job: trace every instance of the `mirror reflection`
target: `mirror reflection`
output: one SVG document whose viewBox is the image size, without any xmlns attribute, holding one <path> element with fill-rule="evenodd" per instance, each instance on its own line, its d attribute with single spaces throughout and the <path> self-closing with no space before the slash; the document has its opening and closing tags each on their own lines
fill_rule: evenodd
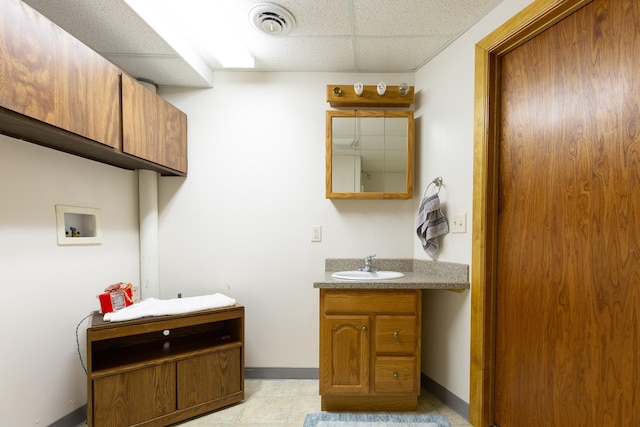
<svg viewBox="0 0 640 427">
<path fill-rule="evenodd" d="M 380 198 L 410 198 L 409 192 L 412 188 L 412 145 L 413 116 L 411 111 L 328 111 L 328 127 L 330 131 L 330 157 L 331 183 L 327 190 L 327 197 L 332 198 L 358 197 L 356 193 L 367 193 L 361 197 L 374 198 L 376 192 Z"/>
</svg>

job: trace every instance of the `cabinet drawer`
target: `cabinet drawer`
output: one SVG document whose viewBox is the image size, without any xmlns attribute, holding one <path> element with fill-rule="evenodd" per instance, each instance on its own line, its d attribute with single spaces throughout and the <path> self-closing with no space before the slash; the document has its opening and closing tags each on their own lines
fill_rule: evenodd
<svg viewBox="0 0 640 427">
<path fill-rule="evenodd" d="M 416 314 L 419 295 L 420 290 L 335 290 L 321 289 L 321 304 L 325 314 L 337 314 L 341 313 L 350 314 L 370 313 L 411 314 Z"/>
<path fill-rule="evenodd" d="M 388 357 L 376 357 L 374 388 L 376 393 L 417 393 L 417 387 L 418 381 L 416 371 L 416 361 L 415 357 L 400 358 Z"/>
<path fill-rule="evenodd" d="M 375 348 L 377 353 L 416 355 L 417 334 L 417 329 L 416 316 L 388 315 L 377 315 L 375 322 Z"/>
</svg>

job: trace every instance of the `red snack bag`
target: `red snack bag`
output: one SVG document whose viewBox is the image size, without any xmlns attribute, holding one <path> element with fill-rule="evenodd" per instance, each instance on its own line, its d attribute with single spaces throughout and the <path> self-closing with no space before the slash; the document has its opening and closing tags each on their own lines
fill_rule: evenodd
<svg viewBox="0 0 640 427">
<path fill-rule="evenodd" d="M 133 304 L 132 284 L 121 282 L 116 284 L 108 286 L 105 290 L 105 292 L 98 295 L 102 313 L 106 313 L 116 311 Z"/>
</svg>

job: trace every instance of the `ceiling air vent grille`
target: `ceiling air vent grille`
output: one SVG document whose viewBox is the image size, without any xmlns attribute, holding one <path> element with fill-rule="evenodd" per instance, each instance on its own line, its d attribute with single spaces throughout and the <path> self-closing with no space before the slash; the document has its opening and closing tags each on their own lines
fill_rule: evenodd
<svg viewBox="0 0 640 427">
<path fill-rule="evenodd" d="M 249 20 L 256 29 L 267 34 L 277 36 L 282 36 L 290 33 L 295 28 L 295 20 L 293 16 L 289 11 L 278 5 L 270 3 L 261 3 L 252 7 L 249 13 Z"/>
</svg>

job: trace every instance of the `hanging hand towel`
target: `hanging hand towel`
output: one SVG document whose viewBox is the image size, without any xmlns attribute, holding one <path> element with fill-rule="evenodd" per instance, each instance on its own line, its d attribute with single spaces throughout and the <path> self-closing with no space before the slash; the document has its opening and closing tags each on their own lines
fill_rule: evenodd
<svg viewBox="0 0 640 427">
<path fill-rule="evenodd" d="M 439 241 L 438 237 L 448 233 L 449 231 L 446 218 L 440 209 L 440 203 L 438 194 L 433 195 L 425 198 L 420 203 L 416 225 L 417 234 L 422 244 L 423 248 L 428 255 L 433 258 L 439 248 Z"/>
</svg>

